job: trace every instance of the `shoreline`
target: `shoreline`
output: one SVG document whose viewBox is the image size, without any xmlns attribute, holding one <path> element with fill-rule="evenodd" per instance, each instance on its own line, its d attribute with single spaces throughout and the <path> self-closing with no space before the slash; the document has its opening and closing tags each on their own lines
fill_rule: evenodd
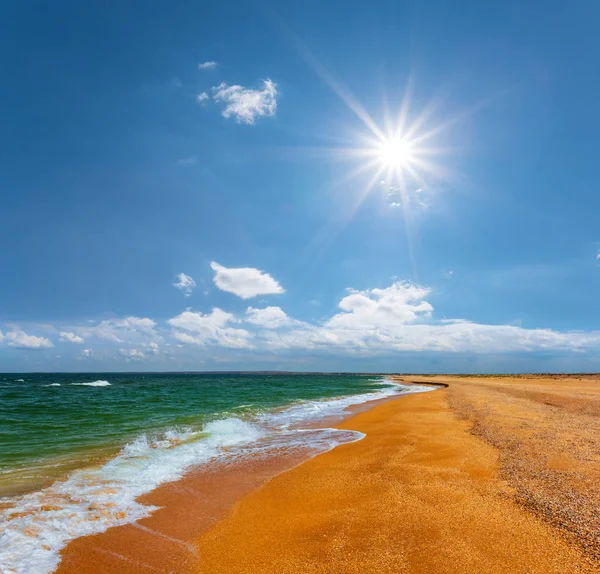
<svg viewBox="0 0 600 574">
<path fill-rule="evenodd" d="M 521 485 L 506 470 L 506 455 L 499 440 L 488 437 L 492 424 L 464 406 L 469 402 L 507 396 L 507 389 L 535 396 L 541 385 L 556 391 L 556 378 L 517 377 L 507 380 L 483 378 L 427 377 L 390 376 L 396 383 L 434 384 L 439 392 L 411 394 L 389 397 L 349 407 L 349 416 L 334 427 L 364 433 L 365 439 L 343 444 L 317 456 L 296 453 L 290 456 L 250 459 L 234 465 L 222 465 L 191 472 L 175 482 L 166 483 L 139 498 L 142 504 L 164 507 L 136 523 L 114 527 L 102 533 L 72 540 L 61 553 L 62 560 L 56 571 L 61 574 L 88 571 L 101 573 L 166 572 L 329 572 L 491 572 L 596 572 L 597 562 L 585 536 L 567 530 L 524 499 Z M 594 382 L 582 396 L 598 398 L 600 389 Z M 381 489 L 364 489 L 362 484 L 380 481 Z M 445 545 L 463 548 L 462 557 L 448 550 Z M 360 539 L 374 537 L 366 547 Z M 485 524 L 485 532 L 478 531 L 477 524 Z M 570 391 L 575 379 L 567 381 Z"/>
<path fill-rule="evenodd" d="M 457 417 L 448 404 L 448 388 L 438 392 L 412 395 L 380 405 L 347 420 L 340 426 L 366 433 L 365 440 L 341 446 L 276 477 L 238 502 L 232 513 L 198 538 L 196 548 L 201 560 L 195 570 L 198 574 L 229 573 L 391 573 L 508 573 L 589 573 L 598 571 L 580 548 L 515 500 L 515 491 L 500 475 L 501 462 L 499 451 L 471 433 L 470 422 Z"/>
<path fill-rule="evenodd" d="M 158 508 L 149 516 L 127 524 L 112 527 L 101 533 L 75 538 L 60 552 L 61 560 L 55 572 L 62 574 L 86 572 L 91 568 L 96 572 L 135 572 L 148 569 L 161 571 L 192 572 L 197 565 L 193 544 L 197 538 L 230 512 L 238 501 L 280 474 L 287 472 L 328 451 L 307 448 L 279 452 L 264 457 L 251 455 L 228 463 L 217 462 L 191 470 L 178 480 L 161 484 L 155 489 L 139 497 L 136 501 L 146 506 Z M 397 394 L 349 405 L 339 414 L 326 416 L 300 423 L 300 428 L 306 431 L 332 429 L 354 431 L 351 427 L 343 428 L 341 423 L 360 413 L 384 404 L 427 389 Z M 331 450 L 356 441 L 335 444 Z M 279 411 L 284 412 L 288 407 L 282 407 Z M 344 397 L 333 397 L 328 401 Z"/>
</svg>

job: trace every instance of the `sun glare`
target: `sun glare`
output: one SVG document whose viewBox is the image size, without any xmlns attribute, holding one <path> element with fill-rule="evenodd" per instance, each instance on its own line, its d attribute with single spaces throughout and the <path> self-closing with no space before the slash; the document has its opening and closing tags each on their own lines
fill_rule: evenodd
<svg viewBox="0 0 600 574">
<path fill-rule="evenodd" d="M 386 168 L 394 170 L 402 169 L 405 166 L 410 163 L 413 158 L 412 153 L 412 147 L 409 142 L 399 137 L 391 137 L 381 141 L 377 147 L 377 151 L 380 161 Z"/>
</svg>

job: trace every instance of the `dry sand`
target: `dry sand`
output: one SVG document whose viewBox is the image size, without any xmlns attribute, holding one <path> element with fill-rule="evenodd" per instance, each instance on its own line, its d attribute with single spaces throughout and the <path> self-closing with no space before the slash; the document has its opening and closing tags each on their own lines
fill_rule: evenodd
<svg viewBox="0 0 600 574">
<path fill-rule="evenodd" d="M 199 573 L 458 573 L 571 573 L 596 571 L 577 545 L 571 543 L 555 529 L 515 501 L 515 491 L 499 475 L 501 461 L 498 450 L 470 433 L 471 422 L 459 419 L 448 406 L 449 389 L 402 398 L 358 415 L 341 426 L 366 432 L 367 437 L 358 443 L 342 446 L 278 477 L 239 502 L 232 514 L 198 539 L 197 546 L 200 558 Z M 467 381 L 460 381 L 460 395 L 466 402 L 470 393 Z"/>
<path fill-rule="evenodd" d="M 276 467 L 250 461 L 243 467 L 188 475 L 183 480 L 157 489 L 143 501 L 166 506 L 141 524 L 111 529 L 103 534 L 77 539 L 67 547 L 58 573 L 113 573 L 154 572 L 239 573 L 363 573 L 598 573 L 598 475 L 600 467 L 600 382 L 596 379 L 416 377 L 412 380 L 448 382 L 449 388 L 396 399 L 360 413 L 337 426 L 366 432 L 366 439 L 334 449 L 281 474 L 274 475 L 298 462 L 290 460 Z"/>
<path fill-rule="evenodd" d="M 498 449 L 500 456 L 500 473 L 515 490 L 516 500 L 565 533 L 592 558 L 600 571 L 600 375 L 579 375 L 529 376 L 523 375 L 518 377 L 455 378 L 449 377 L 428 377 L 427 381 L 437 381 L 449 384 L 448 399 L 453 411 L 471 423 L 473 433 Z"/>
</svg>

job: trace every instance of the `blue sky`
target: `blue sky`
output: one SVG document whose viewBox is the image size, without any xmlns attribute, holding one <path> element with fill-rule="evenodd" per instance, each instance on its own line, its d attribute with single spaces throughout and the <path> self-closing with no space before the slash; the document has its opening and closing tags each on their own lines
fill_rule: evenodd
<svg viewBox="0 0 600 574">
<path fill-rule="evenodd" d="M 410 371 L 580 371 L 600 369 L 600 245 L 597 155 L 599 123 L 596 24 L 600 10 L 590 2 L 483 3 L 474 1 L 245 3 L 162 2 L 41 3 L 25 1 L 0 6 L 2 60 L 0 186 L 3 204 L 0 213 L 0 371 L 70 371 L 248 369 Z"/>
</svg>

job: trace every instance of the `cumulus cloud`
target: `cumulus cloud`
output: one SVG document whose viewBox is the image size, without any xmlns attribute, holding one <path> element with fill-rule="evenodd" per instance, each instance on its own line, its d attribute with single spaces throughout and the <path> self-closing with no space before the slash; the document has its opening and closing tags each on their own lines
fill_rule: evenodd
<svg viewBox="0 0 600 574">
<path fill-rule="evenodd" d="M 183 343 L 193 344 L 203 346 L 210 344 L 231 348 L 252 348 L 250 341 L 251 333 L 246 330 L 232 327 L 231 323 L 237 322 L 234 315 L 215 307 L 209 314 L 188 310 L 173 318 L 168 321 L 169 325 L 174 328 L 172 335 L 175 339 Z"/>
<path fill-rule="evenodd" d="M 79 336 L 74 333 L 70 332 L 60 332 L 60 341 L 65 342 L 69 342 L 78 344 L 82 344 L 86 341 L 83 337 Z"/>
<path fill-rule="evenodd" d="M 407 283 L 397 282 L 384 289 L 374 289 L 362 291 L 350 290 L 350 294 L 343 298 L 338 306 L 343 312 L 337 314 L 328 321 L 326 326 L 333 329 L 346 329 L 383 328 L 394 327 L 430 316 L 434 308 L 424 299 L 429 293 L 429 289 L 416 286 Z"/>
<path fill-rule="evenodd" d="M 15 329 L 4 334 L 0 330 L 0 342 L 17 349 L 30 350 L 35 350 L 54 347 L 54 346 L 50 340 L 44 337 L 41 337 L 30 335 L 19 329 Z"/>
<path fill-rule="evenodd" d="M 275 115 L 277 104 L 277 89 L 275 83 L 268 79 L 262 82 L 262 89 L 253 89 L 237 85 L 228 86 L 225 82 L 213 88 L 213 99 L 217 102 L 223 103 L 224 107 L 222 111 L 222 115 L 227 118 L 232 117 L 237 123 L 254 124 L 256 119 L 260 117 L 266 117 Z"/>
<path fill-rule="evenodd" d="M 481 353 L 489 354 L 536 351 L 600 353 L 600 331 L 558 331 L 550 329 L 529 329 L 517 324 L 482 324 L 462 318 L 436 318 L 431 289 L 405 282 L 395 282 L 386 287 L 360 290 L 350 289 L 340 298 L 336 311 L 319 321 L 307 322 L 290 317 L 280 306 L 249 307 L 242 313 L 237 315 L 217 307 L 206 313 L 189 309 L 158 325 L 153 319 L 132 316 L 90 323 L 83 327 L 63 327 L 56 330 L 62 340 L 78 343 L 89 337 L 96 337 L 102 345 L 102 357 L 119 354 L 129 360 L 152 360 L 159 352 L 159 342 L 165 350 L 192 346 L 204 349 L 252 350 L 254 354 L 262 353 L 299 356 L 303 353 L 371 357 L 396 355 L 401 359 L 403 352 Z M 279 283 L 268 274 L 253 268 L 227 268 L 212 262 L 217 287 L 245 299 L 263 294 L 284 292 Z M 46 338 L 27 334 L 12 325 L 9 332 L 0 333 L 0 344 L 17 348 L 38 349 L 51 347 L 52 343 Z M 80 358 L 93 356 L 91 349 L 83 349 Z"/>
<path fill-rule="evenodd" d="M 118 350 L 123 356 L 127 358 L 128 361 L 133 360 L 140 360 L 145 358 L 145 353 L 137 349 L 124 349 L 122 348 Z"/>
<path fill-rule="evenodd" d="M 186 312 L 175 319 L 181 328 L 186 324 L 184 336 L 175 337 L 182 343 L 221 345 L 222 340 L 227 341 L 223 346 L 255 349 L 267 352 L 308 351 L 368 356 L 386 355 L 402 352 L 458 352 L 491 353 L 534 351 L 547 350 L 580 352 L 590 350 L 600 351 L 600 331 L 576 331 L 562 332 L 549 329 L 527 329 L 517 325 L 497 325 L 481 324 L 463 319 L 434 320 L 433 307 L 427 299 L 431 293 L 428 288 L 397 281 L 385 289 L 352 290 L 338 302 L 338 312 L 327 320 L 312 324 L 292 319 L 280 307 L 268 307 L 263 309 L 247 308 L 244 320 L 253 330 L 234 329 L 236 344 L 232 344 L 217 331 L 241 320 L 219 309 L 208 315 Z M 199 325 L 211 324 L 213 331 Z"/>
<path fill-rule="evenodd" d="M 210 266 L 216 272 L 213 280 L 216 286 L 222 290 L 236 295 L 245 300 L 261 295 L 274 294 L 280 294 L 285 292 L 279 283 L 269 274 L 255 268 L 227 268 L 215 262 L 211 262 Z"/>
<path fill-rule="evenodd" d="M 201 92 L 197 97 L 197 102 L 201 104 L 209 100 L 210 97 L 207 92 Z"/>
<path fill-rule="evenodd" d="M 275 329 L 284 327 L 288 327 L 299 324 L 301 323 L 293 319 L 286 314 L 280 307 L 275 306 L 272 306 L 260 309 L 249 307 L 246 311 L 246 321 L 257 326 L 269 329 Z"/>
<path fill-rule="evenodd" d="M 186 297 L 189 297 L 196 286 L 196 284 L 192 277 L 185 274 L 186 273 L 181 273 L 177 275 L 177 281 L 172 285 L 184 293 Z"/>
<path fill-rule="evenodd" d="M 214 61 L 208 61 L 201 63 L 198 65 L 198 69 L 201 70 L 211 70 L 216 68 L 218 64 Z"/>
</svg>

